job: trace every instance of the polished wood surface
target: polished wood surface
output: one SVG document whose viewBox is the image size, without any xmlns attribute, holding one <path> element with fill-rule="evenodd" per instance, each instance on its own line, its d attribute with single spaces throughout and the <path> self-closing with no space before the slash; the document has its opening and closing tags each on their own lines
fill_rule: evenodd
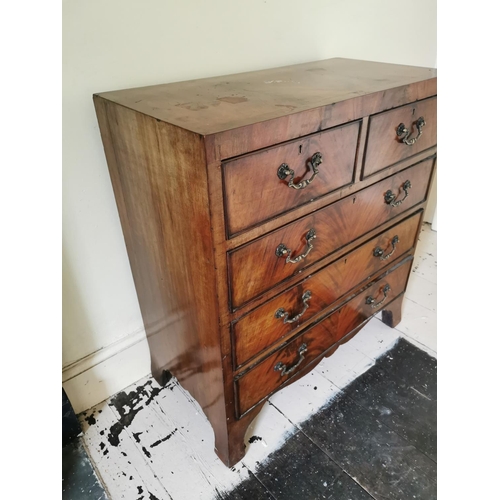
<svg viewBox="0 0 500 500">
<path fill-rule="evenodd" d="M 255 355 L 292 332 L 296 331 L 339 298 L 383 268 L 390 265 L 402 255 L 414 248 L 421 223 L 422 211 L 420 211 L 387 230 L 314 274 L 303 279 L 299 284 L 277 296 L 239 319 L 232 324 L 232 334 L 235 366 L 237 367 L 251 360 Z M 303 315 L 294 323 L 285 323 L 282 318 L 276 318 L 276 312 L 281 308 L 290 313 L 289 320 L 304 310 Z M 394 252 L 386 261 L 373 254 L 376 248 L 384 249 L 384 257 L 391 252 L 393 237 L 399 237 Z M 310 292 L 312 297 L 306 302 L 309 308 L 305 309 L 302 298 L 305 292 Z"/>
<path fill-rule="evenodd" d="M 436 95 L 437 91 L 437 79 L 434 77 L 417 83 L 390 88 L 380 92 L 366 94 L 360 93 L 357 97 L 296 113 L 213 134 L 206 137 L 212 139 L 212 145 L 207 156 L 209 160 L 229 158 L 323 130 L 360 119 L 376 113 Z"/>
<path fill-rule="evenodd" d="M 218 325 L 218 307 L 215 290 L 215 272 L 210 224 L 206 175 L 200 175 L 204 170 L 203 142 L 199 137 L 182 129 L 156 120 L 120 106 L 115 106 L 97 96 L 94 99 L 107 160 L 150 350 L 152 375 L 161 383 L 164 370 L 171 371 L 200 404 L 216 431 L 216 447 L 227 448 L 227 438 Z"/>
<path fill-rule="evenodd" d="M 437 144 L 437 98 L 431 98 L 385 112 L 374 116 L 370 118 L 363 173 L 364 178 L 406 158 L 421 152 Z M 422 134 L 413 145 L 406 145 L 397 134 L 397 129 L 400 124 L 404 124 L 410 133 L 409 139 L 417 136 L 416 122 L 421 116 L 425 119 L 425 125 L 422 130 Z"/>
<path fill-rule="evenodd" d="M 338 58 L 321 61 L 211 78 L 100 93 L 103 98 L 158 119 L 203 135 L 211 134 L 252 124 L 351 99 L 357 97 L 437 78 L 434 69 Z"/>
<path fill-rule="evenodd" d="M 227 217 L 227 228 L 229 236 L 312 201 L 330 192 L 352 183 L 354 179 L 354 167 L 360 126 L 360 122 L 355 122 L 348 125 L 321 132 L 280 146 L 244 156 L 238 159 L 223 163 L 225 194 L 225 205 Z M 319 152 L 322 156 L 322 162 L 318 167 L 319 172 L 310 184 L 302 189 L 295 189 L 288 186 L 289 176 L 282 180 L 278 177 L 277 172 L 280 166 L 285 163 L 294 171 L 294 185 L 311 177 L 313 173 L 310 163 L 314 154 Z"/>
<path fill-rule="evenodd" d="M 295 381 L 354 335 L 376 310 L 345 307 L 363 299 L 361 289 L 413 254 L 412 231 L 418 231 L 438 148 L 425 142 L 432 136 L 432 118 L 417 143 L 405 149 L 402 157 L 387 139 L 385 127 L 394 127 L 402 107 L 418 109 L 437 95 L 436 70 L 341 59 L 330 60 L 216 78 L 103 93 L 93 97 L 152 358 L 152 374 L 160 381 L 171 371 L 199 403 L 215 430 L 215 452 L 228 467 L 241 459 L 245 451 L 243 435 L 271 392 Z M 307 359 L 296 375 L 261 380 L 250 374 L 266 364 L 272 365 L 277 349 L 287 353 L 286 364 L 293 363 L 297 339 L 319 331 Z M 307 163 L 316 152 L 321 152 L 324 160 L 314 181 L 301 191 L 287 187 L 288 179 L 278 179 L 277 170 L 284 161 L 296 172 L 295 183 L 311 177 Z M 312 284 L 313 294 L 303 320 L 289 327 L 268 316 L 281 306 L 292 314 L 300 310 L 301 296 Z M 402 240 L 395 254 L 385 263 L 366 261 L 374 245 L 390 251 L 391 228 L 397 225 Z M 292 259 L 306 250 L 305 234 L 313 227 L 317 231 L 310 254 L 295 265 L 274 253 L 281 242 L 288 246 Z M 400 320 L 402 295 L 394 296 L 400 281 L 384 304 L 383 320 L 393 326 Z M 384 200 L 387 191 L 392 189 L 398 202 L 405 196 L 402 187 L 407 179 L 413 184 L 402 204 L 391 207 Z M 409 276 L 409 263 L 393 271 Z"/>
<path fill-rule="evenodd" d="M 363 288 L 353 299 L 323 320 L 274 353 L 235 381 L 237 392 L 237 410 L 239 415 L 243 414 L 262 399 L 272 393 L 290 377 L 300 376 L 302 368 L 307 367 L 308 363 L 318 357 L 327 349 L 355 329 L 384 306 L 373 308 L 366 303 L 367 298 L 372 296 L 378 302 L 383 299 L 383 288 L 387 285 L 391 286 L 386 299 L 387 304 L 404 292 L 411 266 L 411 257 L 386 276 L 378 280 L 370 286 Z M 308 347 L 303 356 L 303 361 L 298 365 L 297 370 L 283 376 L 282 371 L 276 370 L 276 365 L 281 362 L 290 370 L 300 360 L 299 349 L 304 344 Z"/>
<path fill-rule="evenodd" d="M 229 254 L 229 266 L 231 306 L 235 309 L 256 296 L 289 277 L 303 271 L 309 265 L 317 261 L 395 216 L 409 209 L 426 198 L 429 179 L 433 165 L 433 159 L 429 159 L 394 175 L 366 189 L 346 197 L 339 201 L 236 250 Z M 285 244 L 292 252 L 293 257 L 302 254 L 307 247 L 306 236 L 311 229 L 315 230 L 316 238 L 312 240 L 313 248 L 307 257 L 296 264 L 287 263 L 285 257 L 278 257 L 275 252 L 279 244 Z M 407 180 L 411 181 L 412 187 L 408 192 L 408 196 L 401 205 L 394 207 L 385 202 L 384 195 L 389 189 L 396 194 L 400 200 L 404 195 L 402 187 Z"/>
<path fill-rule="evenodd" d="M 359 179 L 359 170 L 357 169 L 355 175 L 356 179 L 354 183 L 335 191 L 328 193 L 314 201 L 312 210 L 310 204 L 300 206 L 292 211 L 287 212 L 275 218 L 260 224 L 228 239 L 224 232 L 222 240 L 220 234 L 216 234 L 219 239 L 215 244 L 225 252 L 233 250 L 244 245 L 289 223 L 301 218 L 314 210 L 318 210 L 324 208 L 332 203 L 362 190 L 398 172 L 427 159 L 436 157 L 437 148 L 436 146 L 424 152 L 411 157 L 383 170 L 363 179 Z M 215 171 L 209 169 L 214 189 L 219 188 L 222 192 L 222 180 Z M 223 205 L 221 196 L 220 218 L 222 226 L 225 227 Z M 357 149 L 362 148 L 361 143 Z"/>
</svg>

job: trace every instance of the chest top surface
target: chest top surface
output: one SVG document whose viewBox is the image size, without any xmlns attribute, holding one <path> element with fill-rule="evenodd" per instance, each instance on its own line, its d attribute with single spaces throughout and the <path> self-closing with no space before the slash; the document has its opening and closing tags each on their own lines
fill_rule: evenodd
<svg viewBox="0 0 500 500">
<path fill-rule="evenodd" d="M 353 98 L 436 78 L 438 73 L 436 69 L 338 58 L 321 61 L 224 76 L 101 93 L 97 94 L 107 100 L 202 135 L 209 135 L 284 116 L 314 108 L 333 104 Z"/>
</svg>

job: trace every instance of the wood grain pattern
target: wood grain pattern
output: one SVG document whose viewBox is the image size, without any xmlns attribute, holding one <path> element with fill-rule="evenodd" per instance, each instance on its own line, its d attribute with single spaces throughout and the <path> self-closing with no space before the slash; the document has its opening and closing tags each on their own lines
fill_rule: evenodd
<svg viewBox="0 0 500 500">
<path fill-rule="evenodd" d="M 231 306 L 236 309 L 256 296 L 289 277 L 301 272 L 311 264 L 319 260 L 395 216 L 409 209 L 426 198 L 429 179 L 434 161 L 430 159 L 396 174 L 366 189 L 354 194 L 259 239 L 229 254 L 229 259 Z M 292 250 L 293 257 L 302 253 L 306 247 L 305 237 L 310 229 L 315 229 L 317 237 L 313 241 L 313 248 L 308 257 L 295 264 L 287 263 L 285 258 L 276 256 L 275 250 L 282 243 Z M 392 207 L 384 201 L 384 195 L 389 189 L 401 196 L 402 186 L 407 179 L 413 183 L 407 198 L 400 206 Z"/>
<path fill-rule="evenodd" d="M 185 388 L 197 399 L 216 431 L 216 446 L 227 447 L 227 438 L 220 350 L 217 297 L 215 291 L 215 271 L 209 213 L 207 179 L 204 170 L 205 160 L 202 138 L 184 130 L 110 103 L 96 96 L 94 100 L 109 168 L 145 327 L 151 354 L 153 376 L 161 383 L 164 369 L 173 372 Z"/>
<path fill-rule="evenodd" d="M 436 95 L 437 91 L 437 78 L 432 78 L 418 83 L 385 90 L 385 91 L 366 95 L 298 113 L 256 123 L 239 128 L 217 133 L 212 136 L 214 148 L 209 151 L 207 157 L 211 160 L 229 158 L 252 151 L 260 149 L 279 143 L 360 119 L 366 116 Z"/>
<path fill-rule="evenodd" d="M 337 58 L 320 61 L 245 73 L 131 89 L 100 93 L 103 98 L 158 119 L 203 135 L 208 135 L 253 124 L 370 94 L 437 78 L 435 69 Z"/>
<path fill-rule="evenodd" d="M 388 295 L 387 304 L 404 292 L 411 266 L 411 257 L 387 275 L 359 291 L 357 295 L 346 304 L 316 325 L 309 329 L 239 378 L 235 382 L 237 391 L 238 413 L 243 414 L 263 398 L 272 393 L 284 382 L 289 378 L 301 376 L 301 369 L 307 367 L 308 363 L 320 356 L 323 352 L 352 331 L 383 307 L 373 309 L 366 302 L 367 297 L 373 296 L 378 303 L 383 298 L 382 289 L 388 284 L 391 289 Z M 282 362 L 289 368 L 293 367 L 300 358 L 298 354 L 299 349 L 305 343 L 308 351 L 304 354 L 304 359 L 297 370 L 288 375 L 282 376 L 280 371 L 275 369 L 277 363 Z"/>
<path fill-rule="evenodd" d="M 310 202 L 330 192 L 352 183 L 354 175 L 354 164 L 356 155 L 360 123 L 356 122 L 332 129 L 275 147 L 223 163 L 227 228 L 229 237 L 261 222 Z M 282 180 L 277 176 L 278 168 L 285 162 L 294 172 L 294 185 L 312 176 L 312 169 L 308 164 L 316 152 L 321 153 L 323 161 L 319 167 L 319 173 L 310 184 L 303 189 L 294 189 L 287 186 L 290 176 Z"/>
<path fill-rule="evenodd" d="M 368 176 L 406 158 L 421 152 L 437 144 L 437 98 L 432 98 L 421 101 L 370 117 L 370 119 L 363 173 L 363 177 Z M 411 133 L 410 138 L 416 136 L 417 132 L 415 124 L 419 117 L 423 117 L 425 121 L 421 137 L 411 146 L 404 144 L 395 132 L 402 122 Z"/>
<path fill-rule="evenodd" d="M 364 179 L 355 182 L 345 187 L 333 192 L 328 193 L 308 204 L 303 205 L 293 210 L 261 224 L 242 233 L 226 239 L 226 234 L 222 232 L 223 238 L 217 233 L 218 240 L 217 243 L 219 247 L 225 251 L 230 251 L 242 246 L 272 231 L 304 216 L 310 213 L 321 209 L 332 203 L 362 190 L 384 179 L 409 167 L 427 159 L 436 157 L 437 147 L 435 146 L 424 152 L 411 157 L 374 174 Z M 220 164 L 211 169 L 210 173 L 213 183 L 218 186 L 222 186 L 222 179 L 220 179 L 216 170 L 220 168 Z M 221 225 L 225 227 L 223 215 Z"/>
<path fill-rule="evenodd" d="M 383 268 L 390 265 L 398 258 L 414 248 L 421 223 L 422 211 L 420 211 L 367 242 L 311 276 L 306 277 L 297 285 L 280 294 L 236 321 L 232 325 L 232 333 L 235 367 L 244 364 L 261 351 L 292 332 L 296 331 L 339 298 Z M 290 318 L 304 310 L 302 297 L 305 291 L 311 292 L 311 297 L 303 316 L 294 323 L 286 323 L 280 318 L 276 318 L 275 314 L 278 309 L 282 308 L 288 312 Z M 393 255 L 387 261 L 373 255 L 374 249 L 379 246 L 388 252 L 392 249 L 391 240 L 398 235 L 399 242 Z"/>
</svg>

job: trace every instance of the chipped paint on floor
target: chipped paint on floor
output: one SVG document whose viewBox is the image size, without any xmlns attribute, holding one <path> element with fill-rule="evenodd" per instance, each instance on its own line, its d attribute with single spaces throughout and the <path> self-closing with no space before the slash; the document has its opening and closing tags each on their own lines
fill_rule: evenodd
<svg viewBox="0 0 500 500">
<path fill-rule="evenodd" d="M 236 496 L 234 488 L 240 484 L 249 484 L 272 453 L 283 445 L 288 438 L 295 435 L 300 425 L 322 409 L 338 395 L 341 389 L 372 367 L 378 359 L 402 337 L 436 357 L 436 298 L 435 269 L 437 263 L 436 234 L 425 224 L 420 235 L 415 258 L 416 272 L 411 274 L 403 309 L 403 320 L 397 328 L 391 329 L 377 319 L 371 320 L 356 336 L 304 377 L 271 397 L 249 427 L 245 437 L 246 455 L 234 468 L 226 468 L 215 455 L 213 430 L 197 402 L 172 378 L 162 388 L 151 378 L 144 378 L 103 403 L 80 415 L 86 449 L 112 500 L 118 499 L 133 500 L 143 499 L 204 500 L 248 497 Z M 428 253 L 432 254 L 432 261 L 422 258 Z"/>
</svg>

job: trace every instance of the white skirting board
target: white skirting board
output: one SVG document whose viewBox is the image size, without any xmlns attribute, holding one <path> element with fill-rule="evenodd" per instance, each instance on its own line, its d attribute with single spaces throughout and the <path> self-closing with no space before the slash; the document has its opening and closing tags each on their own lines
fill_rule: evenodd
<svg viewBox="0 0 500 500">
<path fill-rule="evenodd" d="M 77 414 L 96 405 L 140 379 L 151 373 L 150 355 L 145 332 L 143 329 L 125 336 L 114 343 L 99 350 L 63 368 L 62 377 L 63 386 L 74 409 Z"/>
</svg>

